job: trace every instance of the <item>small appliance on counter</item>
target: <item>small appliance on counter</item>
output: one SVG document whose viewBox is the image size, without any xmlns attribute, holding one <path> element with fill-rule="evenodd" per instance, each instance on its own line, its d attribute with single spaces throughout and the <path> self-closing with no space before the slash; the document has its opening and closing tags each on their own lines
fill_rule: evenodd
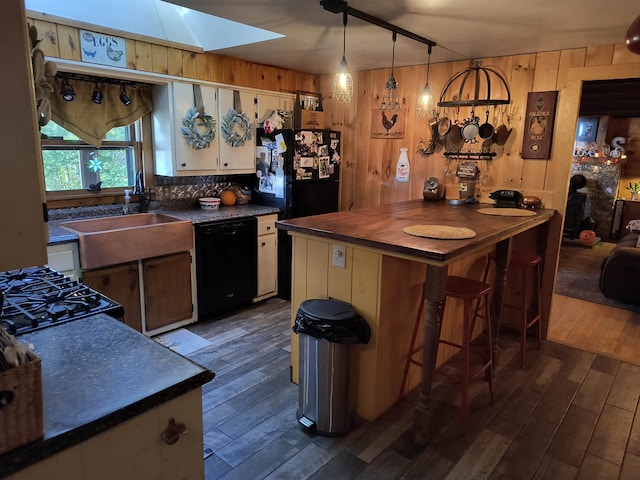
<svg viewBox="0 0 640 480">
<path fill-rule="evenodd" d="M 0 319 L 0 324 L 9 334 L 18 335 L 93 315 L 99 313 L 104 313 L 120 320 L 125 316 L 122 306 L 99 292 L 60 273 L 46 266 L 38 266 L 2 272 L 0 272 L 0 290 L 4 299 Z"/>
<path fill-rule="evenodd" d="M 426 180 L 425 181 L 423 189 L 423 196 L 424 200 L 440 200 L 444 197 L 445 191 L 445 185 L 440 182 L 436 177 L 431 177 Z"/>
<path fill-rule="evenodd" d="M 496 207 L 502 207 L 521 208 L 524 198 L 521 192 L 513 190 L 507 189 L 493 191 L 489 196 L 489 198 L 496 201 Z"/>
</svg>

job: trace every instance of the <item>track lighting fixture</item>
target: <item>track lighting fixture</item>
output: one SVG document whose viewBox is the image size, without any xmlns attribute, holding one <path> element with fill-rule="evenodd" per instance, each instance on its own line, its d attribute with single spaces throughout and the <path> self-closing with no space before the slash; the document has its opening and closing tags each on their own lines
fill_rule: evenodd
<svg viewBox="0 0 640 480">
<path fill-rule="evenodd" d="M 97 104 L 101 104 L 103 95 L 99 87 L 97 82 L 96 82 L 91 99 L 92 102 Z"/>
<path fill-rule="evenodd" d="M 426 83 L 418 99 L 418 102 L 416 110 L 416 115 L 420 117 L 426 117 L 430 115 L 433 109 L 433 98 L 429 84 L 430 58 L 432 50 L 432 46 L 430 44 L 428 47 L 428 57 L 427 70 Z"/>
<path fill-rule="evenodd" d="M 75 95 L 75 93 L 73 89 L 69 83 L 68 79 L 65 78 L 63 84 L 61 88 L 61 94 L 63 99 L 68 102 L 73 100 Z"/>
<path fill-rule="evenodd" d="M 120 100 L 124 105 L 125 106 L 129 106 L 132 102 L 131 98 L 126 95 L 125 87 L 124 83 L 121 87 Z"/>
<path fill-rule="evenodd" d="M 345 10 L 343 13 L 343 55 L 337 72 L 334 76 L 332 87 L 332 95 L 335 102 L 342 103 L 350 103 L 353 95 L 353 79 L 348 66 L 345 55 L 346 47 L 346 27 L 348 19 L 348 15 Z"/>
<path fill-rule="evenodd" d="M 394 31 L 392 35 L 393 45 L 393 49 L 391 70 L 391 74 L 385 86 L 383 93 L 383 97 L 380 110 L 385 111 L 397 111 L 401 109 L 398 85 L 393 71 L 395 59 L 395 54 L 396 32 Z"/>
</svg>

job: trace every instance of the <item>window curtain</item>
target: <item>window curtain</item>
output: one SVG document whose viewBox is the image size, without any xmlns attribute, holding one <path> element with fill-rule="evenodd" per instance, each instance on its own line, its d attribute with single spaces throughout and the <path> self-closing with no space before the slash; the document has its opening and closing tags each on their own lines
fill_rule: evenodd
<svg viewBox="0 0 640 480">
<path fill-rule="evenodd" d="M 52 117 L 53 121 L 70 131 L 89 144 L 100 147 L 104 138 L 109 130 L 116 127 L 129 125 L 153 110 L 152 91 L 152 86 L 145 84 L 125 84 L 126 94 L 132 101 L 129 106 L 125 106 L 120 100 L 121 84 L 110 84 L 97 82 L 102 94 L 102 103 L 96 104 L 91 99 L 97 83 L 91 81 L 68 79 L 75 93 L 73 101 L 65 101 L 60 93 L 64 80 L 58 77 L 48 79 L 55 90 L 50 95 Z"/>
</svg>

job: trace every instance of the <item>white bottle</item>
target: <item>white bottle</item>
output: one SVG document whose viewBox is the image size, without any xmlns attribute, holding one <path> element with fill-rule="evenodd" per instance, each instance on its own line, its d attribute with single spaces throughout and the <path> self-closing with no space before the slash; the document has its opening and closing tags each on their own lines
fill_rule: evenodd
<svg viewBox="0 0 640 480">
<path fill-rule="evenodd" d="M 125 190 L 124 204 L 123 209 L 123 214 L 125 215 L 129 213 L 130 209 L 130 198 L 131 190 Z"/>
<path fill-rule="evenodd" d="M 408 182 L 410 175 L 410 165 L 407 153 L 407 148 L 403 146 L 400 150 L 400 154 L 397 162 L 396 169 L 396 182 Z"/>
</svg>

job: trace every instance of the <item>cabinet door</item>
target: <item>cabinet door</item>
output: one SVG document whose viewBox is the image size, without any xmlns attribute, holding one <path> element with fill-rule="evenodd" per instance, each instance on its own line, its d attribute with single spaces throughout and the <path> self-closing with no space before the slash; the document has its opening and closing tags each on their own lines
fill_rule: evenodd
<svg viewBox="0 0 640 480">
<path fill-rule="evenodd" d="M 189 109 L 195 108 L 194 88 L 192 84 L 174 82 L 168 85 L 155 85 L 154 90 L 154 103 L 153 120 L 154 154 L 156 174 L 170 176 L 201 174 L 212 174 L 218 168 L 218 118 L 217 89 L 205 86 L 200 86 L 205 113 L 211 116 L 216 123 L 215 136 L 209 147 L 197 150 L 188 144 L 182 134 L 182 120 Z M 198 132 L 202 134 L 206 131 L 203 126 L 198 126 Z"/>
<path fill-rule="evenodd" d="M 277 233 L 266 235 L 258 236 L 258 271 L 257 296 L 260 297 L 271 293 L 275 293 L 277 288 Z"/>
<path fill-rule="evenodd" d="M 279 94 L 275 92 L 270 93 L 261 92 L 257 94 L 257 126 L 261 127 L 264 121 L 276 110 L 280 110 L 286 112 L 293 112 L 294 100 L 295 102 L 295 96 L 286 94 Z"/>
<path fill-rule="evenodd" d="M 89 270 L 82 273 L 83 282 L 87 285 L 102 293 L 122 305 L 125 313 L 124 320 L 125 324 L 142 333 L 142 320 L 140 300 L 140 291 L 138 261 L 122 264 L 93 270 Z"/>
<path fill-rule="evenodd" d="M 219 169 L 225 173 L 254 173 L 255 169 L 255 97 L 254 92 L 238 90 L 240 105 L 234 109 L 234 89 L 219 88 L 218 92 L 219 98 L 219 146 L 220 162 Z M 232 138 L 225 138 L 223 130 L 226 126 L 231 135 L 237 135 L 241 136 L 245 133 L 233 125 L 233 120 L 225 122 L 225 118 L 229 114 L 231 109 L 236 110 L 241 107 L 242 113 L 247 114 L 250 124 L 250 137 L 245 140 L 243 145 L 234 145 Z"/>
<path fill-rule="evenodd" d="M 143 261 L 143 271 L 145 314 L 146 330 L 150 331 L 184 320 L 191 319 L 193 310 L 191 278 L 191 255 L 187 252 L 149 259 Z"/>
</svg>

